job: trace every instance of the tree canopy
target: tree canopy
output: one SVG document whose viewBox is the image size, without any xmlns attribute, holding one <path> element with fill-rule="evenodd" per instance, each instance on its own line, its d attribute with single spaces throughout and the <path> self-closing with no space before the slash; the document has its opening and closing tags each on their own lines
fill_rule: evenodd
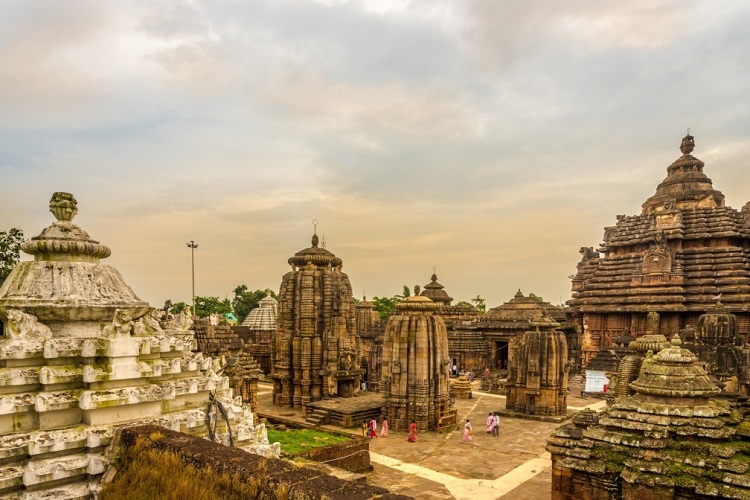
<svg viewBox="0 0 750 500">
<path fill-rule="evenodd" d="M 243 284 L 238 286 L 234 290 L 235 296 L 231 302 L 231 306 L 239 323 L 242 323 L 249 313 L 249 312 L 258 307 L 259 307 L 259 301 L 266 297 L 269 292 L 273 298 L 277 298 L 276 293 L 269 289 L 249 291 L 247 286 Z"/>
<path fill-rule="evenodd" d="M 380 319 L 386 319 L 395 311 L 396 305 L 402 300 L 410 296 L 410 290 L 408 286 L 404 285 L 403 286 L 401 295 L 397 294 L 391 297 L 376 297 L 372 300 L 373 308 L 378 312 Z"/>
<path fill-rule="evenodd" d="M 471 299 L 471 301 L 475 306 L 479 312 L 480 314 L 484 314 L 486 311 L 486 301 L 479 295 L 478 294 L 475 298 Z"/>
<path fill-rule="evenodd" d="M 8 231 L 0 231 L 0 284 L 1 286 L 12 270 L 20 262 L 20 247 L 24 240 L 23 231 L 19 228 L 12 228 Z"/>
<path fill-rule="evenodd" d="M 212 314 L 217 314 L 222 315 L 232 312 L 232 308 L 229 299 L 225 299 L 222 300 L 217 297 L 211 296 L 195 296 L 195 309 L 194 314 L 203 318 L 208 317 Z"/>
</svg>

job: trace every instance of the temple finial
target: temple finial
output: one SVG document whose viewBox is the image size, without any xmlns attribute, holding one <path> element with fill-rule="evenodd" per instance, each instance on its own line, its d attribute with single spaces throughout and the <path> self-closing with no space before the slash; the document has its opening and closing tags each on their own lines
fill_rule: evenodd
<svg viewBox="0 0 750 500">
<path fill-rule="evenodd" d="M 683 156 L 687 156 L 693 151 L 695 146 L 695 142 L 694 137 L 690 134 L 690 130 L 688 127 L 687 131 L 687 135 L 681 140 L 680 150 L 683 154 Z"/>
<path fill-rule="evenodd" d="M 75 198 L 72 194 L 63 192 L 55 192 L 52 197 L 49 204 L 49 209 L 58 221 L 63 222 L 71 222 L 77 213 L 77 202 Z"/>
<path fill-rule="evenodd" d="M 313 218 L 312 223 L 314 227 L 314 233 L 312 239 L 312 245 L 313 247 L 317 247 L 319 242 L 319 239 L 317 235 L 317 232 L 318 220 Z"/>
</svg>

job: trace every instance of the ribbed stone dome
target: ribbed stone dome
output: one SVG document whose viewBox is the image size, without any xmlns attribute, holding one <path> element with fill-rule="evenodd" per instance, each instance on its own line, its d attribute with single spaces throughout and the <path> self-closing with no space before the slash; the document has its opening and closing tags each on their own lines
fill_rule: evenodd
<svg viewBox="0 0 750 500">
<path fill-rule="evenodd" d="M 304 266 L 309 262 L 317 266 L 324 267 L 330 266 L 334 268 L 343 266 L 343 261 L 328 250 L 319 247 L 319 239 L 316 233 L 311 240 L 312 246 L 298 252 L 292 257 L 288 258 L 288 263 L 293 266 L 300 267 Z"/>
<path fill-rule="evenodd" d="M 34 256 L 34 261 L 18 263 L 0 289 L 0 314 L 5 316 L 7 309 L 18 309 L 34 315 L 41 321 L 111 321 L 117 308 L 134 319 L 144 315 L 149 309 L 149 304 L 138 298 L 116 269 L 99 262 L 110 255 L 110 249 L 91 238 L 86 231 L 71 222 L 77 213 L 77 202 L 72 194 L 59 192 L 53 194 L 50 204 L 50 210 L 58 220 L 34 237 L 22 244 L 23 251 Z"/>
<path fill-rule="evenodd" d="M 681 348 L 681 339 L 677 333 L 671 341 L 671 346 L 644 360 L 638 379 L 630 383 L 630 387 L 640 395 L 675 398 L 705 398 L 720 393 L 720 388 L 713 383 L 697 358 L 691 351 Z"/>
<path fill-rule="evenodd" d="M 259 306 L 251 311 L 243 321 L 242 326 L 247 326 L 252 330 L 275 331 L 278 314 L 278 301 L 271 296 L 269 291 L 266 297 L 259 301 Z"/>
</svg>

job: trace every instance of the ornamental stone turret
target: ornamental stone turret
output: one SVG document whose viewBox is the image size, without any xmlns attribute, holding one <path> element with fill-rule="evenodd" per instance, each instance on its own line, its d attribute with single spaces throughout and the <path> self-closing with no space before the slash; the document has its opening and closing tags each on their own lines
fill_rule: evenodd
<svg viewBox="0 0 750 500">
<path fill-rule="evenodd" d="M 669 346 L 655 355 L 650 350 L 642 364 L 638 378 L 630 384 L 635 394 L 615 398 L 605 411 L 597 415 L 590 412 L 555 430 L 545 447 L 552 455 L 552 498 L 556 500 L 571 500 L 580 498 L 649 500 L 711 498 L 750 498 L 750 455 L 745 446 L 749 433 L 750 421 L 743 400 L 711 399 L 721 391 L 712 381 L 695 355 L 682 347 L 680 336 L 676 333 Z"/>
<path fill-rule="evenodd" d="M 117 427 L 149 423 L 192 434 L 205 435 L 209 390 L 226 406 L 234 442 L 246 449 L 268 455 L 279 455 L 278 445 L 268 446 L 264 425 L 254 426 L 251 410 L 229 390 L 229 379 L 218 375 L 221 363 L 198 353 L 189 311 L 168 322 L 160 322 L 161 314 L 139 299 L 115 269 L 99 262 L 111 254 L 109 248 L 98 243 L 71 221 L 77 212 L 77 202 L 70 193 L 54 193 L 49 208 L 58 220 L 21 246 L 24 251 L 34 256 L 35 260 L 18 264 L 0 289 L 0 319 L 4 324 L 4 335 L 0 336 L 0 493 L 10 498 L 92 498 L 100 491 L 99 479 L 109 465 L 107 451 Z M 228 430 L 219 425 L 219 440 L 229 442 Z"/>
<path fill-rule="evenodd" d="M 559 325 L 542 309 L 542 316 L 537 319 L 537 325 L 535 331 L 527 331 L 520 340 L 516 338 L 511 340 L 509 348 L 509 372 L 506 387 L 506 409 L 532 415 L 557 416 L 567 414 L 568 375 L 569 369 L 566 338 L 563 333 L 554 329 Z"/>
<path fill-rule="evenodd" d="M 335 396 L 350 397 L 359 392 L 364 372 L 359 364 L 352 291 L 348 276 L 342 272 L 342 260 L 326 249 L 319 247 L 319 237 L 315 233 L 312 238 L 312 246 L 297 253 L 288 260 L 292 270 L 283 277 L 279 297 L 279 314 L 274 345 L 272 372 L 274 405 L 286 407 L 300 407 L 309 402 Z"/>
<path fill-rule="evenodd" d="M 454 426 L 456 422 L 456 411 L 452 406 L 449 390 L 450 362 L 448 356 L 448 343 L 445 322 L 432 312 L 439 306 L 426 297 L 415 295 L 400 302 L 388 321 L 383 341 L 382 368 L 380 390 L 385 399 L 384 415 L 388 420 L 392 429 L 406 430 L 413 419 L 419 430 L 438 430 Z"/>
</svg>

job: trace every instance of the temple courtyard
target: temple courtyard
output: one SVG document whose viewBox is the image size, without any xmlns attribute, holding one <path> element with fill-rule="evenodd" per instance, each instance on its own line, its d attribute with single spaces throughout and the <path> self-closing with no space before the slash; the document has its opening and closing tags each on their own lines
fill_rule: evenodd
<svg viewBox="0 0 750 500">
<path fill-rule="evenodd" d="M 486 433 L 485 422 L 489 412 L 499 411 L 505 409 L 505 397 L 479 391 L 479 381 L 474 381 L 472 399 L 456 399 L 455 404 L 461 429 L 467 418 L 471 421 L 474 431 L 472 442 L 463 441 L 461 430 L 420 433 L 416 443 L 407 442 L 406 432 L 390 432 L 389 437 L 373 439 L 370 444 L 370 456 L 374 471 L 365 474 L 367 483 L 387 488 L 392 492 L 411 496 L 417 499 L 436 499 L 479 500 L 501 498 L 518 500 L 551 498 L 550 454 L 544 450 L 548 436 L 560 424 L 519 418 L 501 417 L 500 437 L 494 437 Z M 258 411 L 261 416 L 276 417 L 303 423 L 302 411 L 295 408 L 280 408 L 272 405 L 271 384 L 260 383 L 258 398 Z M 604 408 L 605 403 L 602 399 L 580 397 L 581 387 L 571 382 L 571 392 L 568 396 L 568 408 L 574 412 L 588 407 L 597 411 Z M 342 430 L 361 436 L 360 428 L 350 428 Z M 321 425 L 322 429 L 342 431 L 339 426 Z M 348 399 L 347 403 L 356 404 L 357 397 Z"/>
</svg>

